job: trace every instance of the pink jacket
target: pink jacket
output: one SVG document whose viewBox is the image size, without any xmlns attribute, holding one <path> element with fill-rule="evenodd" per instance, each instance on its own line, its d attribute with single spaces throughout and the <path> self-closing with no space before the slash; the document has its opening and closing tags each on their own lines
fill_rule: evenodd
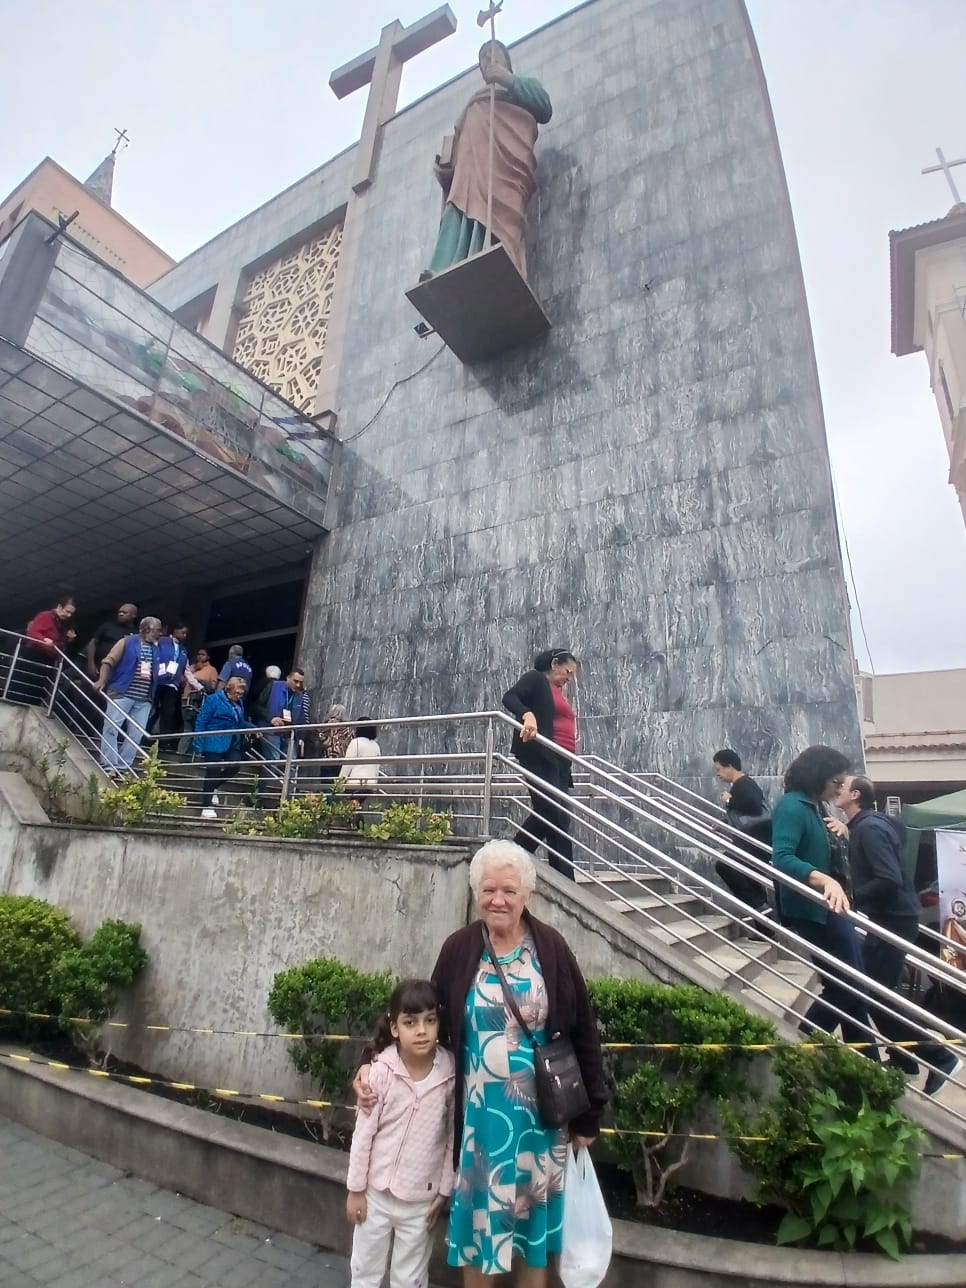
<svg viewBox="0 0 966 1288">
<path fill-rule="evenodd" d="M 379 1100 L 369 1114 L 358 1112 L 351 1145 L 347 1183 L 348 1191 L 359 1194 L 369 1188 L 389 1192 L 402 1201 L 430 1201 L 438 1193 L 448 1197 L 453 1187 L 453 1156 L 455 1064 L 453 1054 L 439 1046 L 438 1060 L 419 1096 L 395 1044 L 378 1055 L 371 1065 L 370 1083 Z"/>
</svg>

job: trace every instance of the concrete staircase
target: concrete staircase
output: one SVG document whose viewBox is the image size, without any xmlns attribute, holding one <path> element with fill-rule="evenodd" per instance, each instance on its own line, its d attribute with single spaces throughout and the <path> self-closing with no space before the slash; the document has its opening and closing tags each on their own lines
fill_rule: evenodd
<svg viewBox="0 0 966 1288">
<path fill-rule="evenodd" d="M 720 980 L 720 988 L 759 1014 L 796 1023 L 790 1012 L 805 1010 L 810 999 L 806 990 L 816 988 L 818 978 L 812 966 L 788 955 L 754 922 L 737 920 L 729 913 L 715 908 L 707 894 L 700 895 L 681 889 L 680 884 L 667 876 L 650 873 L 610 873 L 593 876 L 578 872 L 577 881 L 583 890 L 601 900 L 608 909 L 657 942 L 694 954 L 703 969 Z"/>
</svg>

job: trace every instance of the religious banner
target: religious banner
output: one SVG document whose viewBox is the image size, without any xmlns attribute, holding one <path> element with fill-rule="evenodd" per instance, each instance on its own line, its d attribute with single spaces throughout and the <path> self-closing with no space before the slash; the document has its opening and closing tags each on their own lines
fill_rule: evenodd
<svg viewBox="0 0 966 1288">
<path fill-rule="evenodd" d="M 936 829 L 936 842 L 940 921 L 939 927 L 944 937 L 951 942 L 941 948 L 942 961 L 966 972 L 966 832 Z"/>
</svg>

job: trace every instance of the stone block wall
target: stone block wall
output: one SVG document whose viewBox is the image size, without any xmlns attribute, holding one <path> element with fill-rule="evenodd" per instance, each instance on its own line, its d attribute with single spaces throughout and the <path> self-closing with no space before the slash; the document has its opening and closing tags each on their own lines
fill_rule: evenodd
<svg viewBox="0 0 966 1288">
<path fill-rule="evenodd" d="M 554 102 L 554 120 L 540 131 L 538 192 L 531 205 L 528 250 L 531 283 L 554 324 L 548 338 L 489 363 L 465 367 L 433 336 L 421 341 L 411 329 L 418 318 L 403 296 L 431 255 L 440 197 L 431 172 L 432 157 L 480 78 L 474 71 L 403 111 L 386 127 L 377 181 L 369 195 L 339 398 L 343 458 L 328 517 L 333 531 L 318 547 L 308 590 L 302 650 L 321 703 L 335 695 L 360 714 L 386 716 L 492 707 L 539 648 L 568 643 L 584 661 L 578 693 L 583 749 L 710 788 L 708 761 L 717 746 L 734 745 L 757 776 L 777 775 L 804 745 L 823 740 L 861 758 L 845 594 L 820 397 L 794 229 L 762 71 L 741 0 L 593 0 L 513 47 L 515 69 L 542 79 Z M 406 750 L 402 733 L 383 740 L 387 750 Z"/>
</svg>

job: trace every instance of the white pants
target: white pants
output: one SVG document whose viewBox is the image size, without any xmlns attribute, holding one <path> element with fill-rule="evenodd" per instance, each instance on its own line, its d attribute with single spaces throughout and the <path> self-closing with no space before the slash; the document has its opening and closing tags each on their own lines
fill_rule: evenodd
<svg viewBox="0 0 966 1288">
<path fill-rule="evenodd" d="M 391 1241 L 393 1245 L 389 1288 L 428 1288 L 428 1268 L 432 1247 L 432 1234 L 426 1223 L 431 1201 L 409 1202 L 398 1199 L 389 1193 L 376 1191 L 370 1188 L 367 1192 L 367 1220 L 354 1228 L 351 1260 L 351 1288 L 380 1288 L 383 1281 Z"/>
</svg>

